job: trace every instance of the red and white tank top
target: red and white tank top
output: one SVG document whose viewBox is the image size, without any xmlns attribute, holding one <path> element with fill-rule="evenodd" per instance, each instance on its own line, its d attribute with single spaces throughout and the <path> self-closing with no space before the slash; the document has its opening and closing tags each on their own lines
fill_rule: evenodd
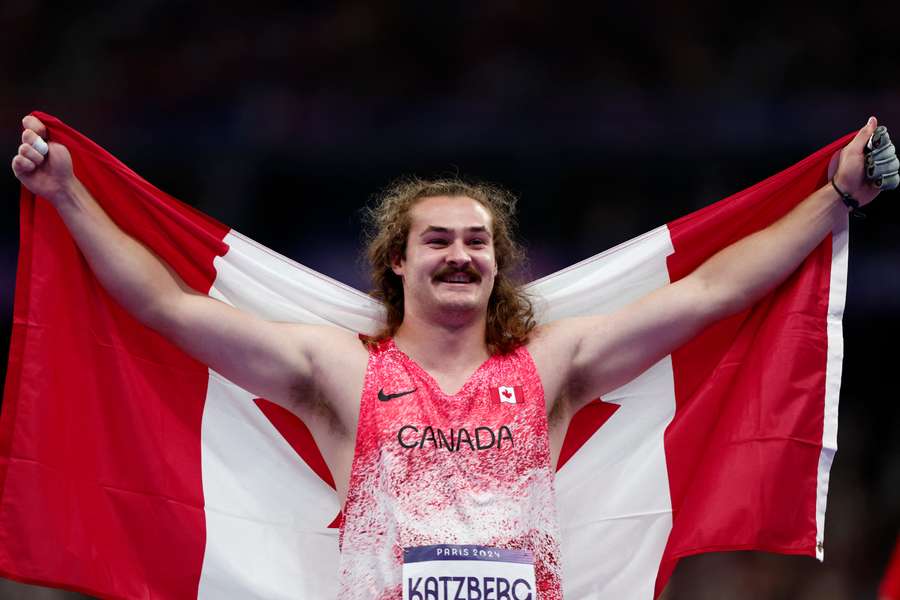
<svg viewBox="0 0 900 600">
<path fill-rule="evenodd" d="M 536 600 L 562 599 L 559 557 L 559 534 L 543 388 L 532 358 L 524 346 L 506 355 L 493 355 L 478 368 L 455 395 L 445 395 L 433 378 L 388 339 L 371 348 L 362 394 L 354 457 L 341 532 L 340 599 L 390 600 L 403 598 L 404 552 L 408 558 L 422 547 L 458 548 L 481 547 L 533 554 Z M 525 598 L 523 586 L 517 594 L 508 596 Z M 496 580 L 485 585 L 509 585 Z"/>
</svg>

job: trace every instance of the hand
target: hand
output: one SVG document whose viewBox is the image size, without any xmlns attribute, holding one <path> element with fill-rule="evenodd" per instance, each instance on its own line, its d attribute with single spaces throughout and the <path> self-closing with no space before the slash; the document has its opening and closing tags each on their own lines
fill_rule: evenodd
<svg viewBox="0 0 900 600">
<path fill-rule="evenodd" d="M 863 206 L 872 201 L 881 190 L 870 183 L 865 176 L 865 163 L 864 148 L 877 127 L 877 121 L 876 117 L 870 117 L 866 124 L 858 133 L 849 144 L 840 151 L 837 171 L 834 175 L 835 182 L 839 189 L 849 194 Z"/>
<path fill-rule="evenodd" d="M 22 121 L 24 128 L 21 145 L 12 161 L 12 169 L 15 175 L 30 191 L 55 203 L 58 199 L 62 197 L 75 181 L 70 153 L 63 145 L 49 141 L 49 151 L 45 156 L 36 150 L 34 145 L 38 138 L 47 139 L 47 128 L 41 121 L 32 115 L 28 115 Z"/>
</svg>

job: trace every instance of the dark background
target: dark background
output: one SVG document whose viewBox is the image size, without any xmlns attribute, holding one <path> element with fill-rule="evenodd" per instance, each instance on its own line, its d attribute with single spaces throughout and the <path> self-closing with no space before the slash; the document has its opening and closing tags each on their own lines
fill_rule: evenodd
<svg viewBox="0 0 900 600">
<path fill-rule="evenodd" d="M 693 3 L 690 10 L 633 2 L 592 8 L 497 0 L 455 4 L 296 3 L 259 1 L 235 6 L 145 0 L 107 5 L 98 3 L 0 2 L 0 124 L 5 124 L 8 158 L 15 154 L 22 116 L 35 108 L 54 114 L 95 140 L 156 185 L 270 247 L 328 275 L 367 290 L 367 281 L 359 262 L 360 207 L 396 176 L 458 173 L 500 183 L 520 195 L 520 231 L 530 251 L 532 277 L 547 274 L 753 184 L 863 124 L 871 113 L 900 134 L 900 83 L 896 80 L 895 13 L 832 9 L 819 5 Z M 867 209 L 867 221 L 853 221 L 838 454 L 832 472 L 826 532 L 826 561 L 748 553 L 710 555 L 683 560 L 670 585 L 667 600 L 718 598 L 872 598 L 900 526 L 900 457 L 894 340 L 900 335 L 900 211 L 896 193 L 887 193 Z M 0 236 L 0 336 L 8 346 L 15 278 L 18 184 L 9 170 L 0 182 L 3 197 Z M 37 592 L 0 582 L 0 598 L 36 597 Z"/>
</svg>

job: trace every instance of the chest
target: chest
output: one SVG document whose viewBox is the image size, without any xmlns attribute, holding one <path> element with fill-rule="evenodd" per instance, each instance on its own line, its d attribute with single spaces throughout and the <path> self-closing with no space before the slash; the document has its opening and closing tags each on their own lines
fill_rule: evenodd
<svg viewBox="0 0 900 600">
<path fill-rule="evenodd" d="M 549 443 L 542 391 L 534 370 L 498 362 L 480 369 L 462 383 L 457 393 L 450 395 L 443 392 L 434 377 L 402 357 L 390 357 L 369 366 L 365 383 L 359 425 L 357 431 L 354 476 L 358 488 L 380 489 L 386 498 L 402 498 L 407 510 L 413 511 L 416 522 L 427 517 L 426 513 L 439 507 L 460 507 L 477 512 L 486 503 L 515 505 L 514 499 L 527 496 L 527 490 L 521 488 L 531 472 L 548 472 L 550 463 Z"/>
<path fill-rule="evenodd" d="M 414 449 L 429 455 L 434 452 L 453 454 L 471 452 L 478 454 L 490 449 L 495 452 L 513 451 L 519 438 L 536 436 L 547 438 L 543 394 L 539 378 L 533 364 L 502 357 L 493 357 L 466 378 L 452 372 L 439 379 L 400 353 L 394 352 L 373 360 L 368 368 L 363 392 L 361 418 L 357 434 L 357 444 L 407 454 Z M 452 394 L 444 393 L 445 386 L 456 391 Z"/>
<path fill-rule="evenodd" d="M 462 389 L 473 372 L 473 369 L 462 370 L 446 371 L 431 369 L 428 372 L 442 394 L 448 397 L 456 396 Z"/>
<path fill-rule="evenodd" d="M 544 423 L 542 390 L 528 379 L 507 373 L 483 374 L 458 380 L 456 393 L 446 394 L 441 384 L 434 378 L 415 369 L 383 369 L 369 374 L 363 393 L 363 403 L 369 408 L 361 412 L 378 423 L 380 428 L 411 423 L 456 429 L 485 427 L 498 427 L 504 424 L 522 424 L 533 421 Z"/>
</svg>

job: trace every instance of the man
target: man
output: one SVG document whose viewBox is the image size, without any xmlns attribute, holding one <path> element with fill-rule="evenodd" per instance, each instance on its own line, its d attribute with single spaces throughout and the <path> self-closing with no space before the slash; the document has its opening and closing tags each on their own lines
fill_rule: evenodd
<svg viewBox="0 0 900 600">
<path fill-rule="evenodd" d="M 126 309 L 206 364 L 244 388 L 297 412 L 309 427 L 333 475 L 343 508 L 341 597 L 397 598 L 402 590 L 426 595 L 432 586 L 471 583 L 519 598 L 536 586 L 540 598 L 561 598 L 557 528 L 553 507 L 552 473 L 571 415 L 588 402 L 630 380 L 711 323 L 748 306 L 787 277 L 826 236 L 852 200 L 864 206 L 879 192 L 864 180 L 864 148 L 877 123 L 871 119 L 843 152 L 833 182 L 818 190 L 777 223 L 721 251 L 690 275 L 612 314 L 562 320 L 535 328 L 527 304 L 507 280 L 514 249 L 507 227 L 512 203 L 501 191 L 457 182 L 412 182 L 394 187 L 374 216 L 380 229 L 370 245 L 379 291 L 388 308 L 388 330 L 365 344 L 340 329 L 262 321 L 190 289 L 160 260 L 116 227 L 73 174 L 67 149 L 40 141 L 47 130 L 31 115 L 12 169 L 26 187 L 54 204 L 100 281 Z M 493 578 L 454 575 L 422 565 L 420 549 L 432 547 L 476 574 L 482 561 L 491 562 Z"/>
</svg>

